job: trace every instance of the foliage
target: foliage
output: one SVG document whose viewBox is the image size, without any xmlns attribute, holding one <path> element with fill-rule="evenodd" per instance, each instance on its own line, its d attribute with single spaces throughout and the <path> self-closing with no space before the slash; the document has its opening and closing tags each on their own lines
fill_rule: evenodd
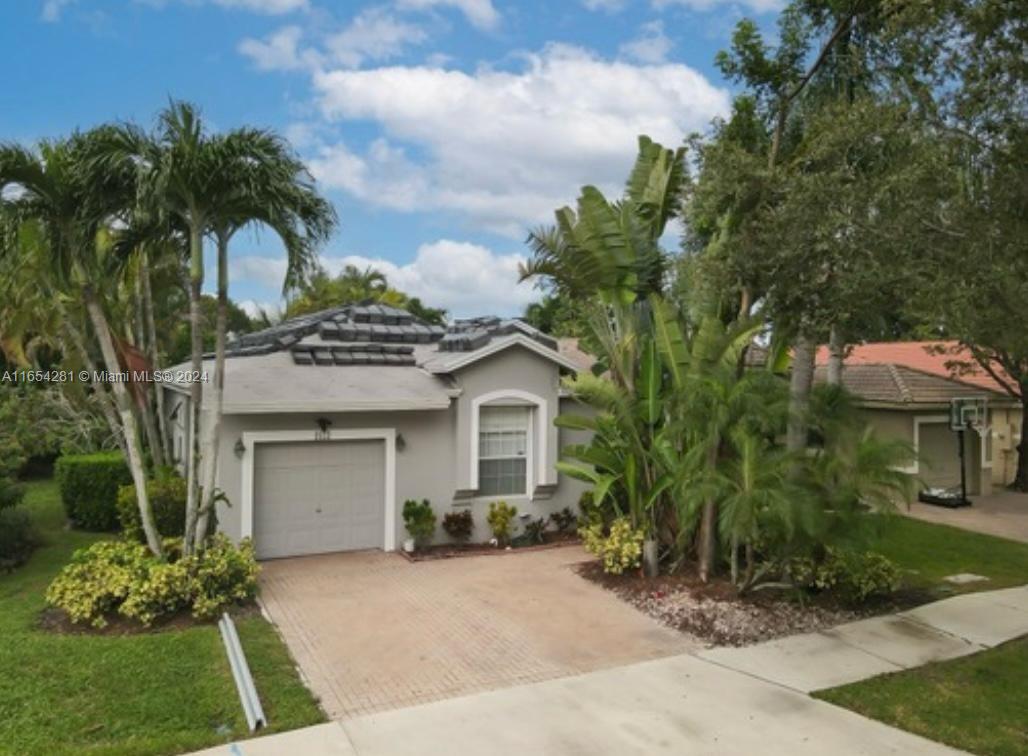
<svg viewBox="0 0 1028 756">
<path fill-rule="evenodd" d="M 12 386 L 0 382 L 0 474 L 5 467 L 14 475 L 30 458 L 52 458 L 60 454 L 81 454 L 116 448 L 110 431 L 99 411 L 96 398 L 83 392 L 77 384 L 71 384 L 63 389 L 29 384 Z"/>
<path fill-rule="evenodd" d="M 526 522 L 524 528 L 525 532 L 524 534 L 526 539 L 529 544 L 540 544 L 544 543 L 544 535 L 548 526 L 548 519 L 539 517 Z"/>
<path fill-rule="evenodd" d="M 418 299 L 390 287 L 386 275 L 370 266 L 362 269 L 349 264 L 334 278 L 323 268 L 319 268 L 291 294 L 286 310 L 285 317 L 290 318 L 344 305 L 371 302 L 380 303 L 406 310 L 416 317 L 432 324 L 443 325 L 446 319 L 446 310 L 427 307 Z"/>
<path fill-rule="evenodd" d="M 808 557 L 794 559 L 787 565 L 786 575 L 797 586 L 819 591 L 831 591 L 852 604 L 859 604 L 873 597 L 886 596 L 898 590 L 902 581 L 902 572 L 892 561 L 879 553 L 832 548 L 828 547 L 820 559 Z"/>
<path fill-rule="evenodd" d="M 467 542 L 470 538 L 472 534 L 474 526 L 472 514 L 469 508 L 446 513 L 442 520 L 442 526 L 445 532 L 453 539 L 460 542 Z"/>
<path fill-rule="evenodd" d="M 610 574 L 622 574 L 625 570 L 638 568 L 641 563 L 644 534 L 642 529 L 634 528 L 628 517 L 618 517 L 610 526 L 608 530 L 598 523 L 580 528 L 579 532 L 586 550 L 600 558 L 602 562 L 604 571 Z"/>
<path fill-rule="evenodd" d="M 0 476 L 0 511 L 17 506 L 22 500 L 24 496 L 24 487 L 18 484 L 9 478 Z"/>
<path fill-rule="evenodd" d="M 6 570 L 23 564 L 40 543 L 40 537 L 29 513 L 22 508 L 8 507 L 0 507 L 0 573 Z"/>
<path fill-rule="evenodd" d="M 514 525 L 514 519 L 517 515 L 517 506 L 509 505 L 503 501 L 495 501 L 490 503 L 487 515 L 487 522 L 498 545 L 503 546 L 509 544 Z"/>
<path fill-rule="evenodd" d="M 418 547 L 423 546 L 430 542 L 434 534 L 436 525 L 436 516 L 428 499 L 423 499 L 420 503 L 411 499 L 405 501 L 402 514 L 407 531 Z"/>
<path fill-rule="evenodd" d="M 246 539 L 236 548 L 224 535 L 218 534 L 204 552 L 183 557 L 181 539 L 167 539 L 163 542 L 166 560 L 155 558 L 143 544 L 127 541 L 99 541 L 74 553 L 71 562 L 58 574 L 46 591 L 46 600 L 50 605 L 65 610 L 72 621 L 103 628 L 114 613 L 148 626 L 157 620 L 169 617 L 189 608 L 197 619 L 211 619 L 230 606 L 250 601 L 256 596 L 258 568 L 251 543 Z"/>
<path fill-rule="evenodd" d="M 40 622 L 45 606 L 43 595 L 48 584 L 68 562 L 74 550 L 90 545 L 98 536 L 68 529 L 55 484 L 50 479 L 27 482 L 24 508 L 36 522 L 45 543 L 22 568 L 0 577 L 0 674 L 0 710 L 0 740 L 7 752 L 22 754 L 78 753 L 84 750 L 127 754 L 186 753 L 246 737 L 249 733 L 216 625 L 172 626 L 154 632 L 121 632 L 98 638 L 89 633 L 66 633 Z M 324 716 L 301 679 L 280 634 L 258 611 L 236 615 L 236 626 L 265 709 L 271 716 L 268 731 L 281 731 L 323 722 Z M 25 669 L 47 669 L 47 675 L 22 674 Z"/>
<path fill-rule="evenodd" d="M 186 494 L 186 481 L 173 470 L 159 470 L 156 476 L 147 481 L 147 485 L 155 526 L 162 538 L 183 537 L 185 522 Z M 123 535 L 128 539 L 145 543 L 145 535 L 142 530 L 134 486 L 130 484 L 119 489 L 117 499 L 118 516 Z M 216 523 L 212 518 L 209 522 L 207 535 L 212 536 L 216 529 Z"/>
<path fill-rule="evenodd" d="M 166 364 L 174 365 L 189 360 L 191 347 L 190 323 L 179 318 L 174 323 L 167 335 L 159 334 L 167 340 Z M 202 341 L 205 351 L 213 351 L 215 347 L 217 310 L 217 302 L 214 296 L 202 295 L 200 300 Z M 227 308 L 227 328 L 229 333 L 239 336 L 256 330 L 259 326 L 236 302 L 229 302 Z M 176 299 L 185 299 L 180 291 L 171 295 Z M 179 307 L 184 309 L 187 303 L 180 300 Z"/>
<path fill-rule="evenodd" d="M 119 452 L 103 452 L 89 455 L 66 455 L 58 459 L 55 465 L 55 475 L 68 518 L 75 527 L 95 531 L 112 531 L 118 528 L 118 511 L 117 502 L 119 488 L 132 482 L 131 476 L 122 456 Z"/>
<path fill-rule="evenodd" d="M 569 507 L 565 507 L 561 510 L 550 515 L 550 518 L 557 528 L 559 532 L 566 532 L 574 529 L 579 519 Z"/>
</svg>

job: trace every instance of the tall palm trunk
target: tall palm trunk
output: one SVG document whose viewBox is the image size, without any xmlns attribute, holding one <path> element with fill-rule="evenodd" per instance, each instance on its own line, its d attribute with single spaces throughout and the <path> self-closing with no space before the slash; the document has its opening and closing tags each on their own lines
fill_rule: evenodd
<svg viewBox="0 0 1028 756">
<path fill-rule="evenodd" d="M 190 273 L 189 286 L 191 342 L 191 370 L 193 379 L 190 384 L 189 427 L 190 446 L 187 473 L 187 496 L 183 551 L 186 556 L 193 553 L 196 540 L 196 529 L 199 511 L 199 477 L 201 458 L 201 441 L 202 395 L 203 385 L 199 379 L 203 369 L 203 350 L 201 296 L 203 280 L 203 227 L 194 213 L 192 226 L 190 230 Z"/>
<path fill-rule="evenodd" d="M 815 354 L 814 343 L 802 330 L 795 342 L 792 370 L 789 389 L 789 410 L 787 436 L 787 451 L 799 455 L 807 448 L 808 434 L 808 419 L 811 389 L 812 391 Z"/>
<path fill-rule="evenodd" d="M 70 321 L 64 308 L 58 304 L 64 334 L 61 338 L 62 345 L 68 353 L 75 352 L 90 375 L 90 384 L 106 422 L 122 454 L 128 460 L 128 452 L 123 430 L 118 418 L 117 409 L 105 386 L 96 380 L 98 371 L 95 363 L 89 353 L 84 337 L 77 327 Z M 70 340 L 71 349 L 67 348 Z"/>
<path fill-rule="evenodd" d="M 841 385 L 844 366 L 844 358 L 845 346 L 841 331 L 837 325 L 832 325 L 830 332 L 828 349 L 827 376 L 827 383 L 830 385 Z"/>
<path fill-rule="evenodd" d="M 224 393 L 226 350 L 226 338 L 228 311 L 228 250 L 229 234 L 220 231 L 217 235 L 217 253 L 218 275 L 215 350 L 215 364 L 213 380 L 213 409 L 211 413 L 210 429 L 207 436 L 203 455 L 204 461 L 204 477 L 201 503 L 197 527 L 196 544 L 197 550 L 202 549 L 206 535 L 209 518 L 214 506 L 214 495 L 217 471 Z"/>
<path fill-rule="evenodd" d="M 152 370 L 160 369 L 153 300 L 149 261 L 149 252 L 144 245 L 140 255 L 140 275 L 143 324 L 142 329 L 145 339 L 145 354 Z M 153 392 L 152 406 L 156 409 L 156 427 L 155 431 L 156 441 L 153 452 L 156 466 L 166 466 L 171 459 L 164 407 L 162 386 L 158 383 L 152 381 L 147 388 Z M 147 396 L 147 404 L 151 407 L 151 400 Z"/>
<path fill-rule="evenodd" d="M 112 375 L 111 383 L 124 435 L 128 463 L 135 488 L 142 526 L 148 546 L 154 555 L 162 556 L 161 542 L 155 527 L 147 490 L 143 454 L 132 406 L 132 400 L 124 383 L 118 377 L 120 366 L 107 320 L 91 286 L 87 283 L 82 290 L 84 302 L 100 346 L 107 371 Z"/>
</svg>

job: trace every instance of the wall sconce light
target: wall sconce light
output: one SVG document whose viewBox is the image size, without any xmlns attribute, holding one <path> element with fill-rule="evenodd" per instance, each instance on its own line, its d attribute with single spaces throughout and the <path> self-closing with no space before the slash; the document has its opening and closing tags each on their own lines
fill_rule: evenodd
<svg viewBox="0 0 1028 756">
<path fill-rule="evenodd" d="M 242 439 L 238 438 L 234 446 L 234 450 L 235 454 L 238 458 L 242 458 L 246 451 L 246 447 Z"/>
<path fill-rule="evenodd" d="M 395 444 L 397 451 L 401 452 L 405 450 L 406 446 L 406 441 L 402 433 L 397 433 L 395 440 Z"/>
</svg>

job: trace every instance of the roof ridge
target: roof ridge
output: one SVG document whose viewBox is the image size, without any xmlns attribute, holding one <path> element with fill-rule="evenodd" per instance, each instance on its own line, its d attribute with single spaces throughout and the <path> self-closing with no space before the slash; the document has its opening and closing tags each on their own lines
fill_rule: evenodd
<svg viewBox="0 0 1028 756">
<path fill-rule="evenodd" d="M 917 373 L 924 376 L 956 384 L 988 394 L 1006 396 L 1003 393 L 972 382 L 948 375 L 942 375 L 938 373 L 913 366 L 896 363 L 895 367 Z M 894 363 L 884 363 L 892 365 Z"/>
<path fill-rule="evenodd" d="M 911 391 L 902 378 L 899 371 L 899 366 L 893 363 L 885 363 L 886 366 L 904 402 L 910 404 L 913 400 L 913 396 Z"/>
</svg>

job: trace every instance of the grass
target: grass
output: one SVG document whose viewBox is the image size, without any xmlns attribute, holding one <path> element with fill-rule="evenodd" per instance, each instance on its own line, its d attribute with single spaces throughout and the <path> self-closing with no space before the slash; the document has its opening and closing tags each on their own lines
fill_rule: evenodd
<svg viewBox="0 0 1028 756">
<path fill-rule="evenodd" d="M 907 582 L 911 587 L 925 589 L 940 595 L 962 592 L 1000 589 L 1028 583 L 1028 544 L 976 533 L 944 525 L 929 523 L 901 516 L 890 517 L 883 530 L 882 537 L 872 548 L 888 557 L 907 572 Z M 960 573 L 972 573 L 988 577 L 989 580 L 955 586 L 944 581 L 944 577 Z"/>
<path fill-rule="evenodd" d="M 35 754 L 170 754 L 207 747 L 249 735 L 217 628 L 211 625 L 128 636 L 59 635 L 37 629 L 37 617 L 44 607 L 43 592 L 54 575 L 67 562 L 72 551 L 103 536 L 64 530 L 64 518 L 54 482 L 29 483 L 25 504 L 47 541 L 26 565 L 0 578 L 0 753 Z M 270 726 L 269 731 L 288 730 L 324 721 L 324 715 L 299 678 L 287 650 L 273 627 L 258 615 L 239 619 L 237 625 Z"/>
<path fill-rule="evenodd" d="M 1028 753 L 1028 636 L 999 647 L 956 660 L 931 664 L 920 668 L 873 678 L 865 681 L 816 693 L 816 697 L 894 726 L 970 752 L 1003 756 Z"/>
</svg>

